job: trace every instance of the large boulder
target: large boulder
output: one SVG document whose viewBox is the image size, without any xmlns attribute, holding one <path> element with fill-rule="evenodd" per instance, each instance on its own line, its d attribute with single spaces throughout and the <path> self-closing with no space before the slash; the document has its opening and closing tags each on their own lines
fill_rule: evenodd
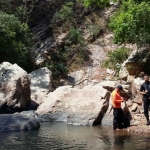
<svg viewBox="0 0 150 150">
<path fill-rule="evenodd" d="M 135 88 L 135 89 L 139 91 L 139 90 L 141 86 L 144 82 L 145 81 L 141 78 L 135 78 L 133 81 L 133 85 Z"/>
<path fill-rule="evenodd" d="M 134 99 L 139 99 L 139 101 L 141 104 L 140 100 L 141 102 L 141 97 L 142 97 L 139 93 L 140 88 L 141 86 L 144 82 L 145 81 L 141 78 L 137 78 L 133 79 L 133 81 L 131 83 L 130 88 L 130 92 L 132 96 L 132 100 L 133 98 L 136 102 L 137 100 Z"/>
<path fill-rule="evenodd" d="M 44 67 L 44 68 L 39 69 L 30 73 L 29 75 L 31 82 L 30 88 L 31 90 L 31 95 L 32 105 L 37 105 L 37 106 L 41 104 L 46 98 L 48 93 L 52 91 L 52 73 L 48 68 Z"/>
<path fill-rule="evenodd" d="M 4 63 L 0 64 L 0 113 L 7 113 L 19 111 L 26 110 L 28 106 L 29 106 L 31 101 L 30 96 L 30 80 L 29 80 L 27 72 L 25 71 L 16 64 L 13 64 L 13 65 L 7 62 L 2 62 Z"/>
<path fill-rule="evenodd" d="M 119 85 L 118 81 L 104 81 L 99 84 L 100 85 L 104 88 L 111 92 L 115 89 L 117 85 Z"/>
<path fill-rule="evenodd" d="M 82 89 L 72 88 L 69 86 L 60 87 L 53 92 L 51 92 L 48 96 L 47 100 L 39 106 L 36 112 L 40 118 L 44 121 L 64 121 L 70 124 L 79 125 L 92 125 L 101 124 L 101 119 L 102 121 L 103 116 L 107 110 L 108 106 L 109 96 L 110 98 L 110 93 L 100 85 L 97 85 L 93 86 L 86 86 Z"/>
<path fill-rule="evenodd" d="M 13 131 L 28 130 L 38 129 L 40 128 L 40 124 L 38 119 L 31 117 L 27 117 L 26 115 L 16 114 L 1 114 L 0 117 L 0 131 Z"/>
</svg>

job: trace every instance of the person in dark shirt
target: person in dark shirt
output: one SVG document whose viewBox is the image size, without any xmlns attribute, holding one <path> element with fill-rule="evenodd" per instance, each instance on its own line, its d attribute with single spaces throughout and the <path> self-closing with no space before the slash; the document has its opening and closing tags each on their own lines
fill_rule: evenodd
<svg viewBox="0 0 150 150">
<path fill-rule="evenodd" d="M 146 125 L 150 125 L 149 116 L 149 111 L 148 111 L 150 103 L 150 84 L 149 77 L 150 76 L 146 75 L 144 77 L 145 82 L 141 85 L 140 92 L 140 94 L 144 95 L 143 96 L 144 110 L 144 114 L 146 118 L 147 122 Z"/>
</svg>

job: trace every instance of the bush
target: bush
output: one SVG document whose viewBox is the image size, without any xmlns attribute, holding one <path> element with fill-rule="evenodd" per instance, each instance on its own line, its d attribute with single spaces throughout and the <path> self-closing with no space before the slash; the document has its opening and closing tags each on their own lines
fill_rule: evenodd
<svg viewBox="0 0 150 150">
<path fill-rule="evenodd" d="M 13 15 L 9 15 L 5 13 L 1 12 L 0 13 L 0 63 L 4 61 L 7 61 L 11 63 L 16 63 L 20 66 L 27 70 L 30 70 L 29 66 L 31 67 L 32 65 L 28 63 L 31 63 L 30 56 L 30 51 L 28 47 L 30 46 L 30 35 L 29 30 L 27 24 L 23 23 L 22 23 Z"/>
<path fill-rule="evenodd" d="M 108 68 L 114 70 L 116 75 L 118 75 L 119 72 L 121 68 L 122 63 L 128 58 L 129 53 L 129 49 L 128 49 L 124 47 L 120 48 L 119 48 L 114 51 L 110 51 L 107 53 L 107 57 L 109 57 L 103 62 L 103 66 Z"/>
<path fill-rule="evenodd" d="M 84 42 L 84 38 L 83 37 L 80 29 L 76 28 L 71 28 L 68 33 L 68 34 L 66 38 L 66 42 L 70 44 L 84 43 L 82 42 Z"/>
<path fill-rule="evenodd" d="M 73 7 L 73 2 L 69 2 L 65 3 L 63 6 L 62 4 L 62 8 L 57 12 L 55 14 L 53 18 L 53 22 L 60 20 L 58 21 L 64 21 L 68 20 L 72 17 L 73 13 L 73 9 L 72 11 Z"/>
</svg>

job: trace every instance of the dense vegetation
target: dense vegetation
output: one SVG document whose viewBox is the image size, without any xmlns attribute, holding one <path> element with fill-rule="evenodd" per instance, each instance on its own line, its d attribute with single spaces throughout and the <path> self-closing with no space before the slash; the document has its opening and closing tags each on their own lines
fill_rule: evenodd
<svg viewBox="0 0 150 150">
<path fill-rule="evenodd" d="M 128 43 L 137 44 L 139 48 L 140 47 L 147 46 L 149 43 L 150 45 L 150 2 L 147 0 L 140 0 L 142 1 L 136 0 L 128 0 L 126 1 L 124 0 L 122 3 L 121 7 L 119 9 L 113 16 L 111 19 L 110 23 L 110 27 L 111 27 L 114 33 L 115 37 L 114 39 L 115 43 L 119 44 Z"/>
<path fill-rule="evenodd" d="M 143 71 L 149 73 L 150 73 L 150 71 L 148 71 L 150 59 L 149 58 L 150 52 L 149 54 L 150 44 L 150 1 L 148 0 L 122 0 L 120 6 L 117 10 L 113 15 L 110 20 L 109 26 L 112 30 L 114 34 L 114 41 L 115 43 L 120 45 L 131 44 L 136 44 L 140 52 L 137 53 L 133 59 L 133 61 L 136 61 L 137 63 L 142 64 L 147 67 L 143 67 Z M 115 58 L 114 62 L 120 62 L 119 57 L 120 57 L 124 58 L 125 57 L 122 57 L 122 53 L 120 50 L 120 54 L 118 53 L 118 49 L 113 53 L 108 53 L 108 59 L 104 64 L 110 68 L 109 66 L 113 63 L 109 60 L 113 60 Z M 118 57 L 114 56 L 115 53 L 121 56 Z M 121 64 L 124 60 L 123 58 L 122 61 Z M 117 72 L 117 67 L 116 69 L 114 68 Z"/>
<path fill-rule="evenodd" d="M 33 68 L 33 64 L 31 54 L 31 46 L 32 42 L 31 35 L 28 25 L 23 21 L 23 15 L 19 14 L 19 9 L 21 9 L 21 7 L 20 3 L 17 5 L 20 5 L 20 7 L 15 6 L 15 2 L 14 4 L 13 1 L 7 0 L 0 0 L 0 45 L 0 63 L 4 61 L 7 61 L 11 63 L 16 63 L 27 71 L 32 71 Z"/>
<path fill-rule="evenodd" d="M 54 11 L 52 16 L 45 35 L 39 38 L 33 33 L 31 34 L 32 27 L 35 27 L 37 19 L 36 14 L 32 13 L 37 9 L 43 19 L 47 15 L 51 13 L 51 8 L 47 7 L 39 8 L 37 7 L 41 7 L 43 3 L 39 4 L 40 2 L 36 0 L 30 1 L 29 2 L 21 0 L 0 0 L 0 63 L 4 61 L 8 61 L 12 63 L 16 63 L 28 71 L 32 71 L 34 65 L 33 64 L 36 55 L 34 47 L 37 37 L 37 39 L 42 42 L 42 40 L 51 34 L 53 38 L 57 37 L 62 33 L 66 33 L 66 37 L 64 38 L 62 43 L 57 45 L 52 49 L 48 51 L 49 58 L 42 65 L 50 68 L 54 74 L 54 78 L 62 77 L 66 76 L 69 70 L 73 70 L 81 66 L 85 65 L 89 61 L 89 55 L 87 45 L 97 39 L 106 29 L 108 25 L 114 34 L 114 42 L 122 47 L 113 52 L 108 52 L 108 60 L 104 61 L 105 66 L 115 70 L 118 72 L 118 63 L 120 67 L 120 65 L 128 55 L 128 50 L 122 46 L 128 43 L 137 44 L 139 49 L 145 49 L 149 50 L 150 38 L 150 4 L 149 0 L 114 0 L 113 2 L 118 3 L 118 7 L 110 19 L 111 20 L 104 20 L 102 17 L 100 18 L 97 12 L 105 8 L 110 6 L 110 0 L 67 0 Z M 86 39 L 85 36 L 86 32 L 90 34 L 90 38 Z M 113 61 L 115 65 L 110 64 Z M 53 8 L 56 5 L 52 5 Z M 36 66 L 37 68 L 42 66 Z"/>
</svg>

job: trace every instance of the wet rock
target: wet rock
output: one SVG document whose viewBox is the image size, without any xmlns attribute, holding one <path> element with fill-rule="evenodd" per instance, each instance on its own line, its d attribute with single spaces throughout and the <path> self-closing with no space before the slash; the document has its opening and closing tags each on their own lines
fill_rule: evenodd
<svg viewBox="0 0 150 150">
<path fill-rule="evenodd" d="M 38 117 L 35 111 L 33 110 L 29 110 L 31 111 L 23 111 L 19 113 L 19 114 L 29 117 L 39 118 Z"/>
<path fill-rule="evenodd" d="M 110 94 L 107 90 L 103 88 L 99 85 L 94 85 L 96 86 L 86 86 L 82 89 L 72 88 L 69 86 L 60 87 L 53 92 L 51 92 L 48 96 L 47 100 L 39 106 L 36 112 L 41 119 L 45 121 L 64 121 L 68 123 L 68 124 L 81 125 L 86 125 L 101 124 L 101 121 L 105 112 L 107 111 Z"/>
<path fill-rule="evenodd" d="M 26 130 L 30 130 L 39 129 L 40 128 L 40 124 L 38 119 L 30 117 L 24 116 L 26 115 L 16 114 L 4 114 L 0 115 L 0 131 L 15 131 Z"/>
<path fill-rule="evenodd" d="M 4 63 L 0 64 L 0 113 L 7 113 L 19 111 L 26 110 L 30 104 L 31 101 L 30 96 L 30 81 L 27 72 L 25 71 L 16 64 L 11 64 L 7 62 L 2 62 Z"/>
<path fill-rule="evenodd" d="M 102 120 L 102 124 L 107 125 L 113 125 L 113 109 L 112 105 L 109 105 L 109 106 L 106 113 L 103 118 Z"/>
</svg>

